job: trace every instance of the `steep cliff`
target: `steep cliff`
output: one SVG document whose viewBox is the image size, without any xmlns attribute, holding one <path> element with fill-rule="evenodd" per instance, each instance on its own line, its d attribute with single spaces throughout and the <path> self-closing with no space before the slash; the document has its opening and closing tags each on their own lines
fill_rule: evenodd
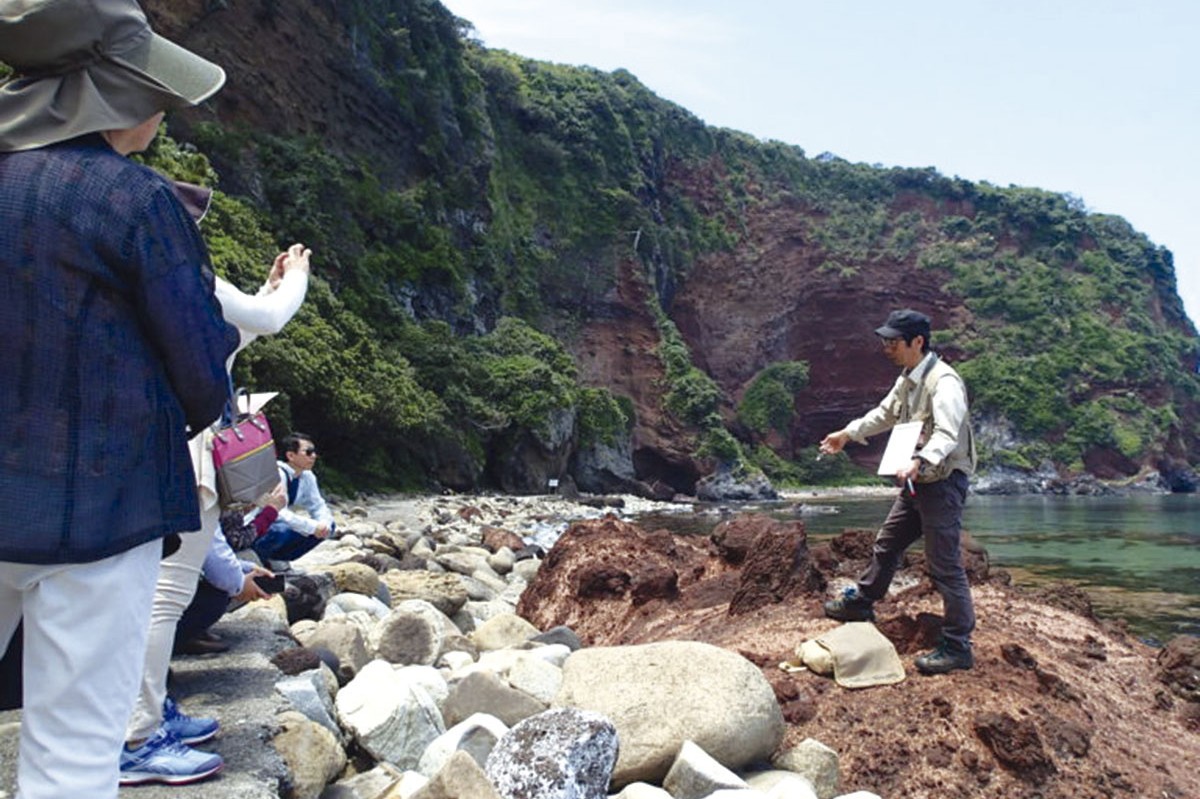
<svg viewBox="0 0 1200 799">
<path fill-rule="evenodd" d="M 485 411 L 496 372 L 465 377 L 475 343 L 506 316 L 520 317 L 571 351 L 577 367 L 562 367 L 568 380 L 606 389 L 623 402 L 600 437 L 629 433 L 627 452 L 638 481 L 687 492 L 718 461 L 749 461 L 784 479 L 811 476 L 789 459 L 876 400 L 894 377 L 870 332 L 893 306 L 914 306 L 935 317 L 935 346 L 967 377 L 989 464 L 1118 478 L 1154 468 L 1170 474 L 1200 459 L 1200 341 L 1177 296 L 1171 256 L 1119 218 L 1090 214 L 1069 196 L 943 178 L 935 170 L 883 169 L 806 155 L 799 148 L 705 126 L 685 110 L 659 99 L 631 75 L 539 63 L 472 43 L 468 24 L 425 0 L 296 0 L 290 3 L 146 0 L 158 28 L 227 67 L 229 84 L 208 106 L 169 121 L 175 137 L 195 144 L 214 162 L 224 191 L 253 205 L 276 238 L 310 242 L 329 293 L 315 307 L 341 335 L 333 349 L 380 348 L 399 409 L 372 395 L 360 415 L 343 413 L 345 384 L 371 382 L 358 374 L 320 387 L 289 363 L 285 348 L 306 343 L 292 333 L 248 360 L 247 381 L 284 389 L 286 419 L 329 441 L 330 464 L 362 484 L 433 479 L 460 489 L 494 482 L 523 434 L 582 404 L 570 390 L 535 414 Z M 772 364 L 807 363 L 806 384 L 749 413 L 746 391 Z M 571 440 L 537 457 L 560 468 L 595 435 L 584 412 Z M 356 459 L 367 432 L 382 452 Z M 493 342 L 483 346 L 499 358 L 525 357 Z M 463 359 L 435 354 L 440 344 L 462 349 Z M 536 471 L 518 490 L 536 490 Z M 400 461 L 417 466 L 399 476 Z"/>
</svg>

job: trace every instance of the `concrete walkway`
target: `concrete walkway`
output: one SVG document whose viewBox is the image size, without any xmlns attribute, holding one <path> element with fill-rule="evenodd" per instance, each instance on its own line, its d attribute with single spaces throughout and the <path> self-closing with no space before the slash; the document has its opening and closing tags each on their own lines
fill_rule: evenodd
<svg viewBox="0 0 1200 799">
<path fill-rule="evenodd" d="M 172 662 L 171 692 L 187 714 L 218 717 L 223 727 L 217 738 L 197 748 L 218 753 L 226 760 L 224 770 L 212 779 L 190 786 L 149 785 L 121 788 L 120 799 L 277 799 L 287 771 L 270 742 L 277 713 L 290 706 L 274 689 L 275 682 L 284 676 L 268 661 L 276 652 L 293 645 L 287 638 L 252 621 L 227 616 L 212 629 L 231 643 L 230 651 L 214 655 L 176 657 Z M 20 711 L 0 712 L 0 799 L 15 797 L 15 769 Z"/>
</svg>

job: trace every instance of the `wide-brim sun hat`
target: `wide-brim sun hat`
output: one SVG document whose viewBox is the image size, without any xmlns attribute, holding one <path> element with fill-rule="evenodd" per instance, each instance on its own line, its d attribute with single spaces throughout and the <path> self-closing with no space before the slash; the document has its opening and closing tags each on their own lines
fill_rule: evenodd
<svg viewBox="0 0 1200 799">
<path fill-rule="evenodd" d="M 134 128 L 159 112 L 197 105 L 213 95 L 225 83 L 224 69 L 155 33 L 136 0 L 0 0 L 0 60 L 15 71 L 0 87 L 0 151 L 25 150 L 71 139 L 89 132 Z"/>
</svg>

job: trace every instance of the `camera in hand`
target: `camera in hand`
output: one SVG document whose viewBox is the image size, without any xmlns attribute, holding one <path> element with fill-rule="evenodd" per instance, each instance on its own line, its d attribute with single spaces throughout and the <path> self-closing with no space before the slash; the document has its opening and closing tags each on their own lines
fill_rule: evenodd
<svg viewBox="0 0 1200 799">
<path fill-rule="evenodd" d="M 269 575 L 258 574 L 253 578 L 257 585 L 264 591 L 268 593 L 275 594 L 282 593 L 285 588 L 285 579 L 283 575 L 267 576 Z"/>
</svg>

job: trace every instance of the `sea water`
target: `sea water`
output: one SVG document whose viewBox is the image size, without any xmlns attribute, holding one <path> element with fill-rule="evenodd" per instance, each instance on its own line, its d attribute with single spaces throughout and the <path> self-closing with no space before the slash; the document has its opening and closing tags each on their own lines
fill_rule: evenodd
<svg viewBox="0 0 1200 799">
<path fill-rule="evenodd" d="M 1075 584 L 1089 595 L 1099 616 L 1124 620 L 1133 634 L 1158 644 L 1177 634 L 1200 634 L 1200 495 L 1138 494 L 1118 497 L 1008 496 L 969 496 L 963 516 L 963 528 L 988 550 L 991 567 L 1009 570 L 1018 586 L 1036 587 L 1053 581 Z M 760 510 L 781 519 L 802 518 L 812 541 L 826 540 L 846 529 L 877 529 L 891 504 L 891 498 L 804 498 L 777 503 L 702 509 L 702 513 L 644 518 L 642 524 L 686 532 L 707 532 L 729 511 Z"/>
</svg>

